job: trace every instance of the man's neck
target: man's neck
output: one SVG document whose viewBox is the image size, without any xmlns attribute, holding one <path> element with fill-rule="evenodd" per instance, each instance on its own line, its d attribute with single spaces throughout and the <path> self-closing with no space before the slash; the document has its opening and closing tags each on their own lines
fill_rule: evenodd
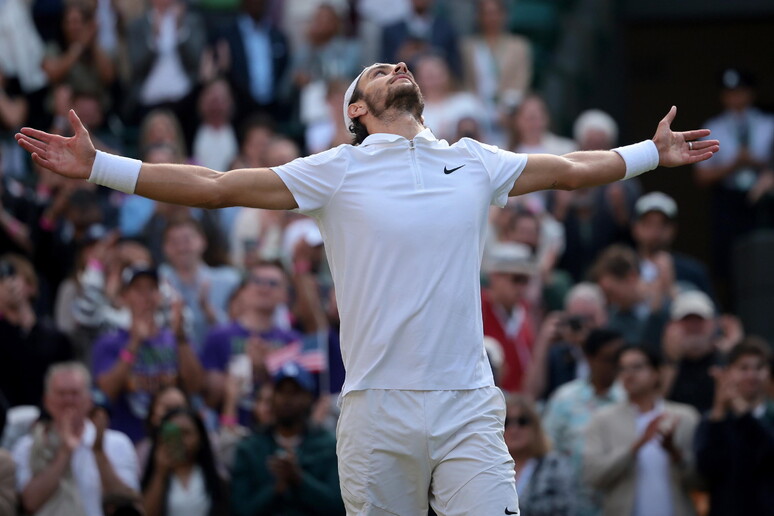
<svg viewBox="0 0 774 516">
<path fill-rule="evenodd" d="M 595 379 L 593 375 L 589 378 L 589 382 L 594 390 L 595 396 L 604 396 L 608 393 L 612 386 L 612 384 L 608 383 L 602 383 Z"/>
<path fill-rule="evenodd" d="M 238 320 L 239 324 L 252 332 L 259 333 L 271 329 L 273 326 L 273 313 L 264 312 L 259 310 L 248 310 L 239 317 Z"/>
<path fill-rule="evenodd" d="M 372 117 L 367 121 L 369 134 L 373 134 L 382 133 L 399 135 L 409 140 L 411 140 L 425 128 L 414 116 L 404 110 L 397 114 L 392 110 L 387 110 L 378 118 Z"/>
<path fill-rule="evenodd" d="M 496 301 L 495 302 L 494 304 L 498 307 L 509 317 L 511 316 L 516 306 L 518 306 L 518 303 L 508 303 Z"/>
<path fill-rule="evenodd" d="M 201 262 L 197 261 L 197 262 L 188 263 L 184 263 L 174 267 L 175 272 L 182 281 L 186 283 L 191 283 L 195 280 L 198 270 L 199 266 Z"/>
<path fill-rule="evenodd" d="M 543 132 L 533 132 L 524 134 L 521 139 L 520 144 L 526 146 L 534 147 L 538 146 L 542 144 L 545 133 Z"/>
<path fill-rule="evenodd" d="M 638 408 L 639 413 L 646 413 L 651 411 L 655 408 L 658 398 L 656 393 L 648 393 L 634 396 L 629 395 L 629 401 Z"/>
<path fill-rule="evenodd" d="M 637 250 L 638 254 L 641 258 L 650 260 L 661 250 L 656 247 L 653 247 L 641 245 L 637 245 Z"/>
<path fill-rule="evenodd" d="M 303 431 L 304 427 L 304 421 L 299 421 L 294 423 L 285 425 L 277 425 L 275 428 L 276 433 L 283 438 L 292 438 L 301 435 Z"/>
</svg>

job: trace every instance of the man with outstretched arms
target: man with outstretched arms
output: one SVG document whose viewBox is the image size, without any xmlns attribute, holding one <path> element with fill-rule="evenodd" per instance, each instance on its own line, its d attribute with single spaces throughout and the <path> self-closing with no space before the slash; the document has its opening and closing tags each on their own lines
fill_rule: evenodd
<svg viewBox="0 0 774 516">
<path fill-rule="evenodd" d="M 75 135 L 68 139 L 25 127 L 15 138 L 38 164 L 67 177 L 83 179 L 164 202 L 211 208 L 239 205 L 268 209 L 295 209 L 318 220 L 335 283 L 341 318 L 341 345 L 346 374 L 338 433 L 338 453 L 342 493 L 349 515 L 425 514 L 429 503 L 438 514 L 519 514 L 512 461 L 503 440 L 504 401 L 493 380 L 483 347 L 479 276 L 489 205 L 504 206 L 508 197 L 545 189 L 586 188 L 636 176 L 659 166 L 676 167 L 708 159 L 720 148 L 717 140 L 698 140 L 709 135 L 708 129 L 674 133 L 669 127 L 677 112 L 674 106 L 659 124 L 653 139 L 611 151 L 575 152 L 564 156 L 515 154 L 466 138 L 451 146 L 423 126 L 421 93 L 406 64 L 377 64 L 368 67 L 351 83 L 344 100 L 345 119 L 355 141 L 272 169 L 242 169 L 221 173 L 191 165 L 148 164 L 95 151 L 88 134 L 74 112 L 69 113 Z"/>
</svg>

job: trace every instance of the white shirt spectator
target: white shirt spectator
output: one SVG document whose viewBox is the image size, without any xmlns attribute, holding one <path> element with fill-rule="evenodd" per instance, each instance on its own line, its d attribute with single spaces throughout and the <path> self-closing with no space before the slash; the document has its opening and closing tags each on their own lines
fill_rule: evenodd
<svg viewBox="0 0 774 516">
<path fill-rule="evenodd" d="M 654 514 L 661 516 L 672 516 L 674 512 L 670 472 L 670 458 L 657 439 L 651 439 L 637 452 L 635 497 L 632 516 L 646 516 Z M 636 420 L 636 428 L 639 436 L 643 433 L 650 422 L 663 412 L 663 402 L 658 402 L 650 412 L 638 413 Z"/>
<path fill-rule="evenodd" d="M 102 516 L 102 493 L 99 472 L 93 452 L 93 447 L 97 429 L 90 421 L 86 421 L 80 444 L 72 455 L 70 467 L 76 482 L 83 506 L 87 516 Z M 109 429 L 104 432 L 104 450 L 118 477 L 128 486 L 139 491 L 139 468 L 136 452 L 129 438 L 123 433 Z M 22 492 L 33 476 L 30 464 L 30 454 L 33 443 L 33 436 L 29 434 L 19 439 L 13 451 L 13 456 L 17 466 L 16 476 L 18 492 Z"/>
</svg>

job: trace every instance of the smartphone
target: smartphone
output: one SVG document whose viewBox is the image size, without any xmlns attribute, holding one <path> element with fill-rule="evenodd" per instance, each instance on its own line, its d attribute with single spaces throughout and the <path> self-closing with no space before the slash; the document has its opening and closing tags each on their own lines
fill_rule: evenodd
<svg viewBox="0 0 774 516">
<path fill-rule="evenodd" d="M 180 427 L 173 422 L 167 422 L 162 426 L 161 433 L 161 439 L 163 444 L 167 446 L 170 454 L 170 459 L 175 463 L 183 462 L 185 458 L 185 449 L 182 438 L 182 432 Z"/>
</svg>

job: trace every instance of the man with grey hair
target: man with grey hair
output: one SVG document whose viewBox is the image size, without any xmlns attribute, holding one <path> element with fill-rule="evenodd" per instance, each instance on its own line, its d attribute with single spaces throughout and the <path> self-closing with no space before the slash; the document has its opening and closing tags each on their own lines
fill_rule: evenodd
<svg viewBox="0 0 774 516">
<path fill-rule="evenodd" d="M 610 115 L 603 111 L 596 109 L 591 109 L 581 113 L 575 121 L 573 127 L 573 136 L 580 149 L 585 150 L 606 150 L 614 147 L 618 138 L 618 125 Z"/>
<path fill-rule="evenodd" d="M 349 515 L 425 514 L 429 505 L 439 514 L 519 514 L 513 463 L 503 439 L 504 401 L 494 382 L 484 349 L 480 299 L 480 269 L 490 204 L 503 207 L 509 197 L 547 189 L 576 189 L 627 179 L 660 166 L 680 166 L 709 158 L 720 146 L 716 140 L 697 141 L 710 133 L 705 130 L 674 132 L 670 127 L 677 113 L 674 106 L 659 124 L 653 139 L 612 151 L 571 153 L 565 156 L 516 154 L 465 138 L 452 145 L 436 138 L 422 122 L 423 100 L 419 87 L 405 64 L 378 63 L 365 69 L 353 82 L 344 100 L 345 120 L 360 145 L 344 145 L 270 169 L 242 169 L 221 173 L 197 166 L 148 164 L 97 151 L 74 111 L 69 114 L 75 135 L 69 139 L 26 127 L 15 138 L 37 164 L 67 177 L 84 179 L 165 202 L 212 208 L 239 205 L 270 209 L 296 209 L 315 218 L 320 225 L 340 307 L 342 355 L 346 369 L 338 431 L 337 449 L 343 498 Z"/>
<path fill-rule="evenodd" d="M 583 282 L 574 286 L 567 294 L 564 301 L 565 311 L 551 312 L 543 321 L 536 340 L 532 360 L 525 381 L 525 391 L 536 399 L 547 399 L 560 386 L 577 378 L 588 378 L 588 365 L 582 350 L 582 344 L 591 330 L 604 327 L 607 322 L 606 302 L 603 292 L 595 283 Z"/>
<path fill-rule="evenodd" d="M 102 516 L 102 495 L 111 494 L 136 495 L 139 487 L 139 470 L 136 453 L 129 438 L 120 432 L 107 429 L 104 421 L 96 425 L 88 418 L 93 406 L 89 388 L 92 379 L 86 367 L 77 362 L 63 362 L 49 367 L 45 382 L 44 405 L 51 417 L 50 422 L 38 422 L 29 435 L 22 437 L 14 448 L 13 454 L 17 467 L 17 486 L 24 511 L 30 514 L 81 514 L 89 516 Z"/>
</svg>

